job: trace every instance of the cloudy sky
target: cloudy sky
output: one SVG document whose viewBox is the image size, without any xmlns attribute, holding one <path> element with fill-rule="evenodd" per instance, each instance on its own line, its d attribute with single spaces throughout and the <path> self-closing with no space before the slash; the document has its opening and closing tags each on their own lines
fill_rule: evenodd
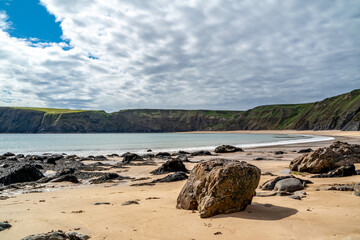
<svg viewBox="0 0 360 240">
<path fill-rule="evenodd" d="M 28 106 L 85 109 L 102 109 L 109 111 L 131 108 L 160 108 L 244 110 L 259 105 L 311 102 L 360 88 L 360 0 L 326 0 L 265 0 L 261 1 L 247 0 L 150 0 L 40 0 L 0 0 L 0 106 Z"/>
</svg>

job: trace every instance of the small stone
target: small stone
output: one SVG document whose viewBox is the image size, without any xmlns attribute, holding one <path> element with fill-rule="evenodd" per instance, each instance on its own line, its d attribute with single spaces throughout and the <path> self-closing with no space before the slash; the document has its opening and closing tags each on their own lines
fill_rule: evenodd
<svg viewBox="0 0 360 240">
<path fill-rule="evenodd" d="M 222 235 L 222 232 L 215 232 L 214 235 Z"/>
<path fill-rule="evenodd" d="M 108 202 L 96 202 L 98 203 L 94 203 L 94 205 L 110 205 L 110 203 Z"/>
</svg>

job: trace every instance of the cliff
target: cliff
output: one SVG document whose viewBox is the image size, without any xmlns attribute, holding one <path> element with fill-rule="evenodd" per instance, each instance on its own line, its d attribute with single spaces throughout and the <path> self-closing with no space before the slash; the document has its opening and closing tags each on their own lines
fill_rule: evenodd
<svg viewBox="0 0 360 240">
<path fill-rule="evenodd" d="M 0 107 L 0 133 L 62 133 L 115 132 L 164 132 L 187 131 L 216 130 L 251 130 L 270 129 L 324 130 L 331 129 L 360 131 L 360 89 L 318 102 L 305 104 L 277 105 L 269 105 L 256 107 L 247 111 L 222 111 L 200 110 L 162 110 L 146 109 L 124 110 L 112 113 L 107 113 L 103 111 L 90 111 L 59 109 L 25 108 Z"/>
</svg>

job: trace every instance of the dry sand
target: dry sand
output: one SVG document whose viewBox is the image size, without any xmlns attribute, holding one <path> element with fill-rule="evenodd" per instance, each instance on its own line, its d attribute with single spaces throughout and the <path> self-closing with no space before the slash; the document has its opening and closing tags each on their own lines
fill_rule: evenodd
<svg viewBox="0 0 360 240">
<path fill-rule="evenodd" d="M 300 201 L 291 199 L 285 196 L 261 197 L 254 197 L 253 202 L 245 211 L 226 215 L 218 215 L 214 217 L 205 219 L 200 218 L 197 212 L 175 209 L 176 199 L 185 181 L 170 183 L 159 183 L 154 186 L 147 186 L 135 187 L 129 185 L 135 182 L 127 181 L 114 184 L 109 183 L 97 185 L 79 185 L 67 183 L 55 184 L 47 184 L 56 186 L 48 192 L 17 194 L 6 200 L 0 200 L 0 221 L 6 220 L 13 225 L 10 229 L 0 232 L 0 240 L 20 239 L 28 235 L 60 229 L 66 231 L 70 230 L 91 235 L 92 239 L 105 239 L 109 240 L 126 239 L 177 239 L 181 240 L 222 239 L 360 239 L 360 197 L 353 196 L 353 192 L 327 191 L 314 191 L 319 187 L 326 184 L 360 182 L 360 175 L 343 178 L 311 179 L 314 183 L 305 190 L 308 195 Z M 242 153 L 221 154 L 209 157 L 195 157 L 190 160 L 195 161 L 217 157 L 245 160 L 259 167 L 263 172 L 268 171 L 278 175 L 286 174 L 289 162 L 300 154 L 291 151 L 307 147 L 315 148 L 329 145 L 332 141 L 249 149 Z M 354 143 L 360 143 L 360 132 L 323 131 L 319 132 L 309 131 L 256 131 L 260 133 L 292 133 L 334 136 L 338 140 L 343 140 Z M 126 176 L 159 178 L 163 176 L 152 176 L 148 173 L 158 166 L 133 166 L 127 171 L 121 170 L 120 174 Z M 138 200 L 140 204 L 121 206 L 126 200 Z M 279 157 L 273 153 L 281 149 L 287 153 Z M 261 176 L 261 183 L 274 177 L 266 176 Z M 110 205 L 93 205 L 97 202 L 110 202 Z M 266 157 L 266 161 L 253 161 L 257 157 Z M 187 168 L 191 169 L 196 163 L 187 163 Z M 309 180 L 309 175 L 304 174 L 301 178 Z M 355 167 L 360 170 L 360 163 Z"/>
</svg>

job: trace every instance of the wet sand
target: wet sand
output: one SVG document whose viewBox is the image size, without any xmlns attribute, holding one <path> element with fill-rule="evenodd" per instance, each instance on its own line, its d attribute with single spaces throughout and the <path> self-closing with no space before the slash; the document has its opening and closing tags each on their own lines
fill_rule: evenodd
<svg viewBox="0 0 360 240">
<path fill-rule="evenodd" d="M 285 196 L 261 197 L 254 197 L 253 202 L 245 211 L 226 215 L 218 215 L 211 218 L 201 219 L 196 211 L 180 210 L 175 208 L 177 196 L 185 182 L 159 183 L 153 186 L 146 186 L 134 187 L 129 184 L 152 181 L 148 180 L 133 182 L 128 180 L 117 183 L 109 183 L 97 185 L 82 185 L 67 183 L 47 183 L 49 191 L 36 193 L 16 194 L 5 200 L 0 200 L 0 221 L 8 221 L 13 225 L 10 229 L 0 232 L 0 239 L 20 239 L 28 235 L 54 230 L 75 231 L 90 235 L 94 239 L 190 239 L 312 239 L 360 239 L 360 197 L 353 196 L 353 192 L 327 191 L 316 191 L 320 186 L 336 183 L 351 183 L 360 181 L 360 175 L 341 178 L 310 178 L 309 173 L 297 176 L 304 179 L 309 179 L 315 183 L 304 190 L 308 195 L 301 200 L 295 200 Z M 219 156 L 197 157 L 189 159 L 195 162 L 219 157 L 223 158 L 244 160 L 259 167 L 262 172 L 270 172 L 277 175 L 286 175 L 290 161 L 301 154 L 294 152 L 307 147 L 314 149 L 329 145 L 334 141 L 329 141 L 247 149 L 242 153 L 217 154 Z M 291 133 L 334 136 L 336 140 L 346 141 L 352 143 L 360 143 L 360 132 L 322 131 L 257 131 L 254 133 Z M 154 176 L 148 173 L 165 161 L 160 159 L 157 166 L 132 166 L 128 169 L 116 170 L 122 176 L 159 178 L 166 175 Z M 139 204 L 123 206 L 122 203 L 129 200 L 138 200 Z M 260 184 L 274 177 L 268 176 L 261 176 Z M 97 202 L 109 202 L 111 205 L 93 205 Z M 197 163 L 186 163 L 187 168 L 191 169 Z M 287 153 L 275 156 L 274 152 L 281 150 Z M 267 159 L 261 161 L 253 160 L 259 156 Z M 360 164 L 356 164 L 356 169 L 360 169 Z M 248 131 L 235 131 L 252 133 Z"/>
</svg>

